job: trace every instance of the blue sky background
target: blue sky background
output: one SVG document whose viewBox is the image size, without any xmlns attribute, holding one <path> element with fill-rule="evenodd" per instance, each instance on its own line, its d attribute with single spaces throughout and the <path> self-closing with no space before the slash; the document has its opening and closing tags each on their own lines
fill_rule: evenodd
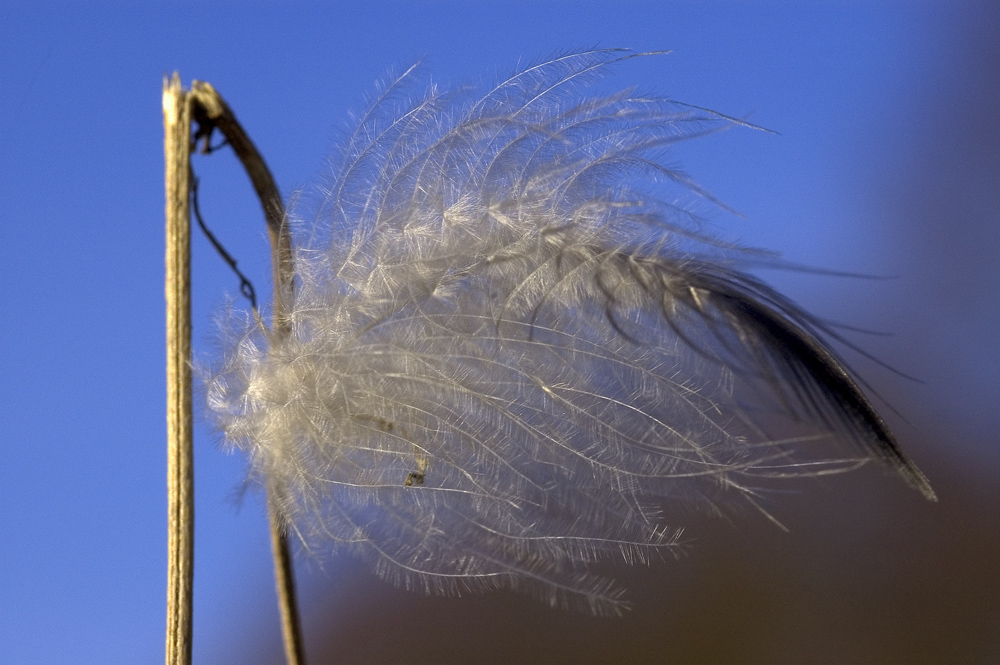
<svg viewBox="0 0 1000 665">
<path fill-rule="evenodd" d="M 743 117 L 780 133 L 730 131 L 680 147 L 675 161 L 745 217 L 720 214 L 712 220 L 723 236 L 780 251 L 789 260 L 815 267 L 895 277 L 876 281 L 781 273 L 765 276 L 821 316 L 894 336 L 855 338 L 865 349 L 923 383 L 912 382 L 850 357 L 900 414 L 887 413 L 900 439 L 931 478 L 948 473 L 970 488 L 994 481 L 1000 466 L 998 451 L 1000 230 L 996 113 L 997 66 L 984 25 L 997 19 L 974 4 L 901 2 L 416 3 L 5 3 L 0 8 L 0 382 L 0 664 L 158 662 L 163 648 L 166 556 L 163 235 L 161 77 L 172 72 L 210 82 L 224 95 L 269 163 L 284 195 L 311 184 L 380 76 L 422 58 L 428 80 L 450 85 L 492 80 L 549 55 L 595 46 L 674 50 L 669 56 L 632 60 L 617 67 L 609 80 Z M 275 646 L 277 635 L 266 527 L 261 499 L 254 493 L 238 501 L 243 462 L 222 453 L 201 425 L 196 434 L 195 663 L 234 662 Z M 206 220 L 263 293 L 268 293 L 269 258 L 261 213 L 243 172 L 229 152 L 196 159 Z M 211 353 L 211 313 L 238 284 L 201 235 L 194 235 L 194 340 L 197 354 Z M 305 607 L 328 607 L 324 584 L 352 564 L 335 561 L 303 571 Z M 385 586 L 372 578 L 365 588 L 374 595 Z"/>
</svg>

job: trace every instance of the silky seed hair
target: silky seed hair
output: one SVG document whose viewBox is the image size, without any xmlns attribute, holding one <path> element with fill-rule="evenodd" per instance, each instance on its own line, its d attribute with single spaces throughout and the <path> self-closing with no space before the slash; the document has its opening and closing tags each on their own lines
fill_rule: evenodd
<svg viewBox="0 0 1000 665">
<path fill-rule="evenodd" d="M 294 225 L 296 293 L 287 336 L 273 337 L 258 316 L 231 307 L 222 314 L 222 357 L 204 368 L 208 411 L 229 447 L 246 453 L 253 478 L 279 498 L 281 519 L 311 553 L 348 550 L 369 561 L 380 576 L 409 588 L 448 594 L 505 587 L 525 591 L 553 605 L 575 607 L 600 615 L 619 613 L 627 604 L 621 586 L 589 569 L 605 557 L 638 563 L 676 551 L 686 514 L 752 505 L 769 515 L 770 493 L 793 478 L 838 473 L 876 461 L 932 499 L 928 482 L 899 446 L 849 370 L 828 347 L 831 329 L 744 270 L 758 255 L 706 235 L 698 209 L 716 203 L 684 174 L 664 163 L 671 144 L 747 123 L 712 111 L 627 90 L 604 96 L 586 92 L 604 69 L 635 54 L 617 49 L 572 53 L 530 67 L 487 89 L 431 90 L 408 103 L 415 67 L 385 85 L 344 143 L 314 211 L 298 210 Z"/>
</svg>

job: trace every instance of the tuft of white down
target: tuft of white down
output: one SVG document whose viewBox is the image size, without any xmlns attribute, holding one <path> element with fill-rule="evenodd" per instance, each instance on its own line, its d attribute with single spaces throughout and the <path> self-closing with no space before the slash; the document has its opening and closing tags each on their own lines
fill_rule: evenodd
<svg viewBox="0 0 1000 665">
<path fill-rule="evenodd" d="M 380 575 L 408 587 L 443 593 L 504 587 L 531 592 L 546 601 L 608 615 L 625 607 L 621 587 L 588 571 L 588 565 L 607 556 L 633 562 L 678 547 L 678 517 L 689 509 L 746 500 L 757 506 L 760 494 L 788 477 L 833 473 L 877 459 L 933 499 L 929 484 L 903 453 L 850 374 L 820 340 L 830 334 L 819 321 L 737 267 L 744 253 L 699 234 L 691 203 L 710 198 L 656 157 L 672 143 L 742 123 L 703 109 L 628 92 L 590 97 L 583 90 L 600 68 L 631 55 L 617 50 L 571 54 L 525 69 L 486 92 L 433 90 L 413 104 L 398 101 L 411 70 L 385 88 L 351 135 L 311 227 L 296 229 L 296 292 L 288 336 L 277 340 L 254 316 L 230 311 L 224 334 L 225 357 L 207 374 L 207 406 L 229 445 L 248 453 L 253 476 L 280 497 L 280 513 L 310 551 L 343 546 L 370 560 Z M 780 440 L 766 434 L 778 418 L 811 425 L 811 435 Z"/>
</svg>

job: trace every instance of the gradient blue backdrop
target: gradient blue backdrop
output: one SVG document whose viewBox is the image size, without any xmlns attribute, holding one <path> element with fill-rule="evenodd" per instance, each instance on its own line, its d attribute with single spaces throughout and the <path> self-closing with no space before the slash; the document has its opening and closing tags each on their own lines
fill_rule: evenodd
<svg viewBox="0 0 1000 665">
<path fill-rule="evenodd" d="M 865 349 L 925 382 L 918 385 L 854 359 L 907 420 L 891 416 L 905 446 L 914 431 L 932 431 L 969 478 L 996 473 L 998 276 L 995 198 L 969 212 L 956 194 L 954 213 L 917 224 L 905 209 L 907 168 L 930 159 L 921 146 L 968 119 L 961 112 L 935 114 L 952 79 L 961 77 L 967 36 L 975 32 L 974 6 L 909 2 L 741 3 L 319 3 L 24 3 L 5 1 L 0 7 L 0 465 L 0 663 L 158 662 L 162 658 L 166 561 L 162 130 L 161 77 L 178 69 L 184 81 L 208 80 L 226 97 L 270 164 L 284 194 L 310 184 L 376 81 L 390 69 L 422 59 L 430 80 L 446 84 L 493 79 L 546 56 L 595 45 L 674 50 L 669 56 L 628 61 L 609 79 L 750 119 L 781 134 L 735 130 L 681 147 L 675 160 L 745 217 L 715 216 L 720 234 L 781 251 L 788 260 L 823 268 L 892 276 L 894 280 L 866 281 L 778 273 L 765 276 L 815 312 L 853 325 L 896 333 L 893 338 L 858 337 Z M 252 625 L 276 640 L 268 541 L 260 496 L 237 497 L 243 462 L 220 453 L 211 435 L 200 425 L 196 440 L 195 663 L 233 662 Z M 266 295 L 269 269 L 263 220 L 245 176 L 230 153 L 196 158 L 206 219 Z M 200 235 L 194 236 L 194 337 L 197 354 L 211 353 L 211 311 L 239 285 Z M 963 250 L 949 246 L 954 234 L 973 234 Z M 931 453 L 910 447 L 919 464 Z M 918 231 L 938 240 L 913 241 Z"/>
</svg>

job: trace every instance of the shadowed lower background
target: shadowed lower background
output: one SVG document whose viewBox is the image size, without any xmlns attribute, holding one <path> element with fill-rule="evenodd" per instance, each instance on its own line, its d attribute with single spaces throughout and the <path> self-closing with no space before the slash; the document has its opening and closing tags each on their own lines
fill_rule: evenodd
<svg viewBox="0 0 1000 665">
<path fill-rule="evenodd" d="M 0 663 L 156 662 L 162 658 L 166 559 L 161 78 L 166 72 L 209 81 L 225 96 L 267 159 L 285 195 L 310 184 L 380 76 L 423 57 L 428 78 L 448 84 L 506 75 L 525 62 L 593 45 L 674 50 L 670 56 L 632 61 L 614 71 L 608 86 L 632 86 L 749 119 L 781 134 L 732 131 L 681 146 L 674 161 L 745 217 L 713 216 L 719 234 L 780 251 L 786 259 L 809 266 L 892 277 L 870 281 L 785 272 L 762 275 L 802 304 L 829 319 L 893 336 L 850 335 L 863 349 L 921 382 L 903 378 L 846 351 L 847 357 L 891 408 L 883 409 L 905 448 L 930 478 L 942 501 L 930 505 L 895 479 L 874 470 L 797 486 L 771 504 L 789 534 L 750 512 L 686 521 L 686 555 L 648 568 L 613 568 L 635 606 L 622 620 L 600 620 L 556 611 L 507 592 L 456 599 L 429 598 L 388 587 L 351 560 L 298 561 L 310 663 L 711 662 L 991 663 L 1000 658 L 1000 447 L 998 398 L 1000 294 L 1000 53 L 995 41 L 1000 14 L 987 3 L 544 3 L 258 4 L 83 5 L 8 2 L 0 10 L 0 342 Z M 243 462 L 220 452 L 204 427 L 197 432 L 195 663 L 281 661 L 262 497 L 240 493 Z M 206 219 L 264 294 L 269 290 L 264 222 L 245 177 L 230 154 L 196 158 Z M 202 237 L 194 237 L 195 341 L 197 353 L 212 353 L 211 313 L 239 285 Z"/>
</svg>

